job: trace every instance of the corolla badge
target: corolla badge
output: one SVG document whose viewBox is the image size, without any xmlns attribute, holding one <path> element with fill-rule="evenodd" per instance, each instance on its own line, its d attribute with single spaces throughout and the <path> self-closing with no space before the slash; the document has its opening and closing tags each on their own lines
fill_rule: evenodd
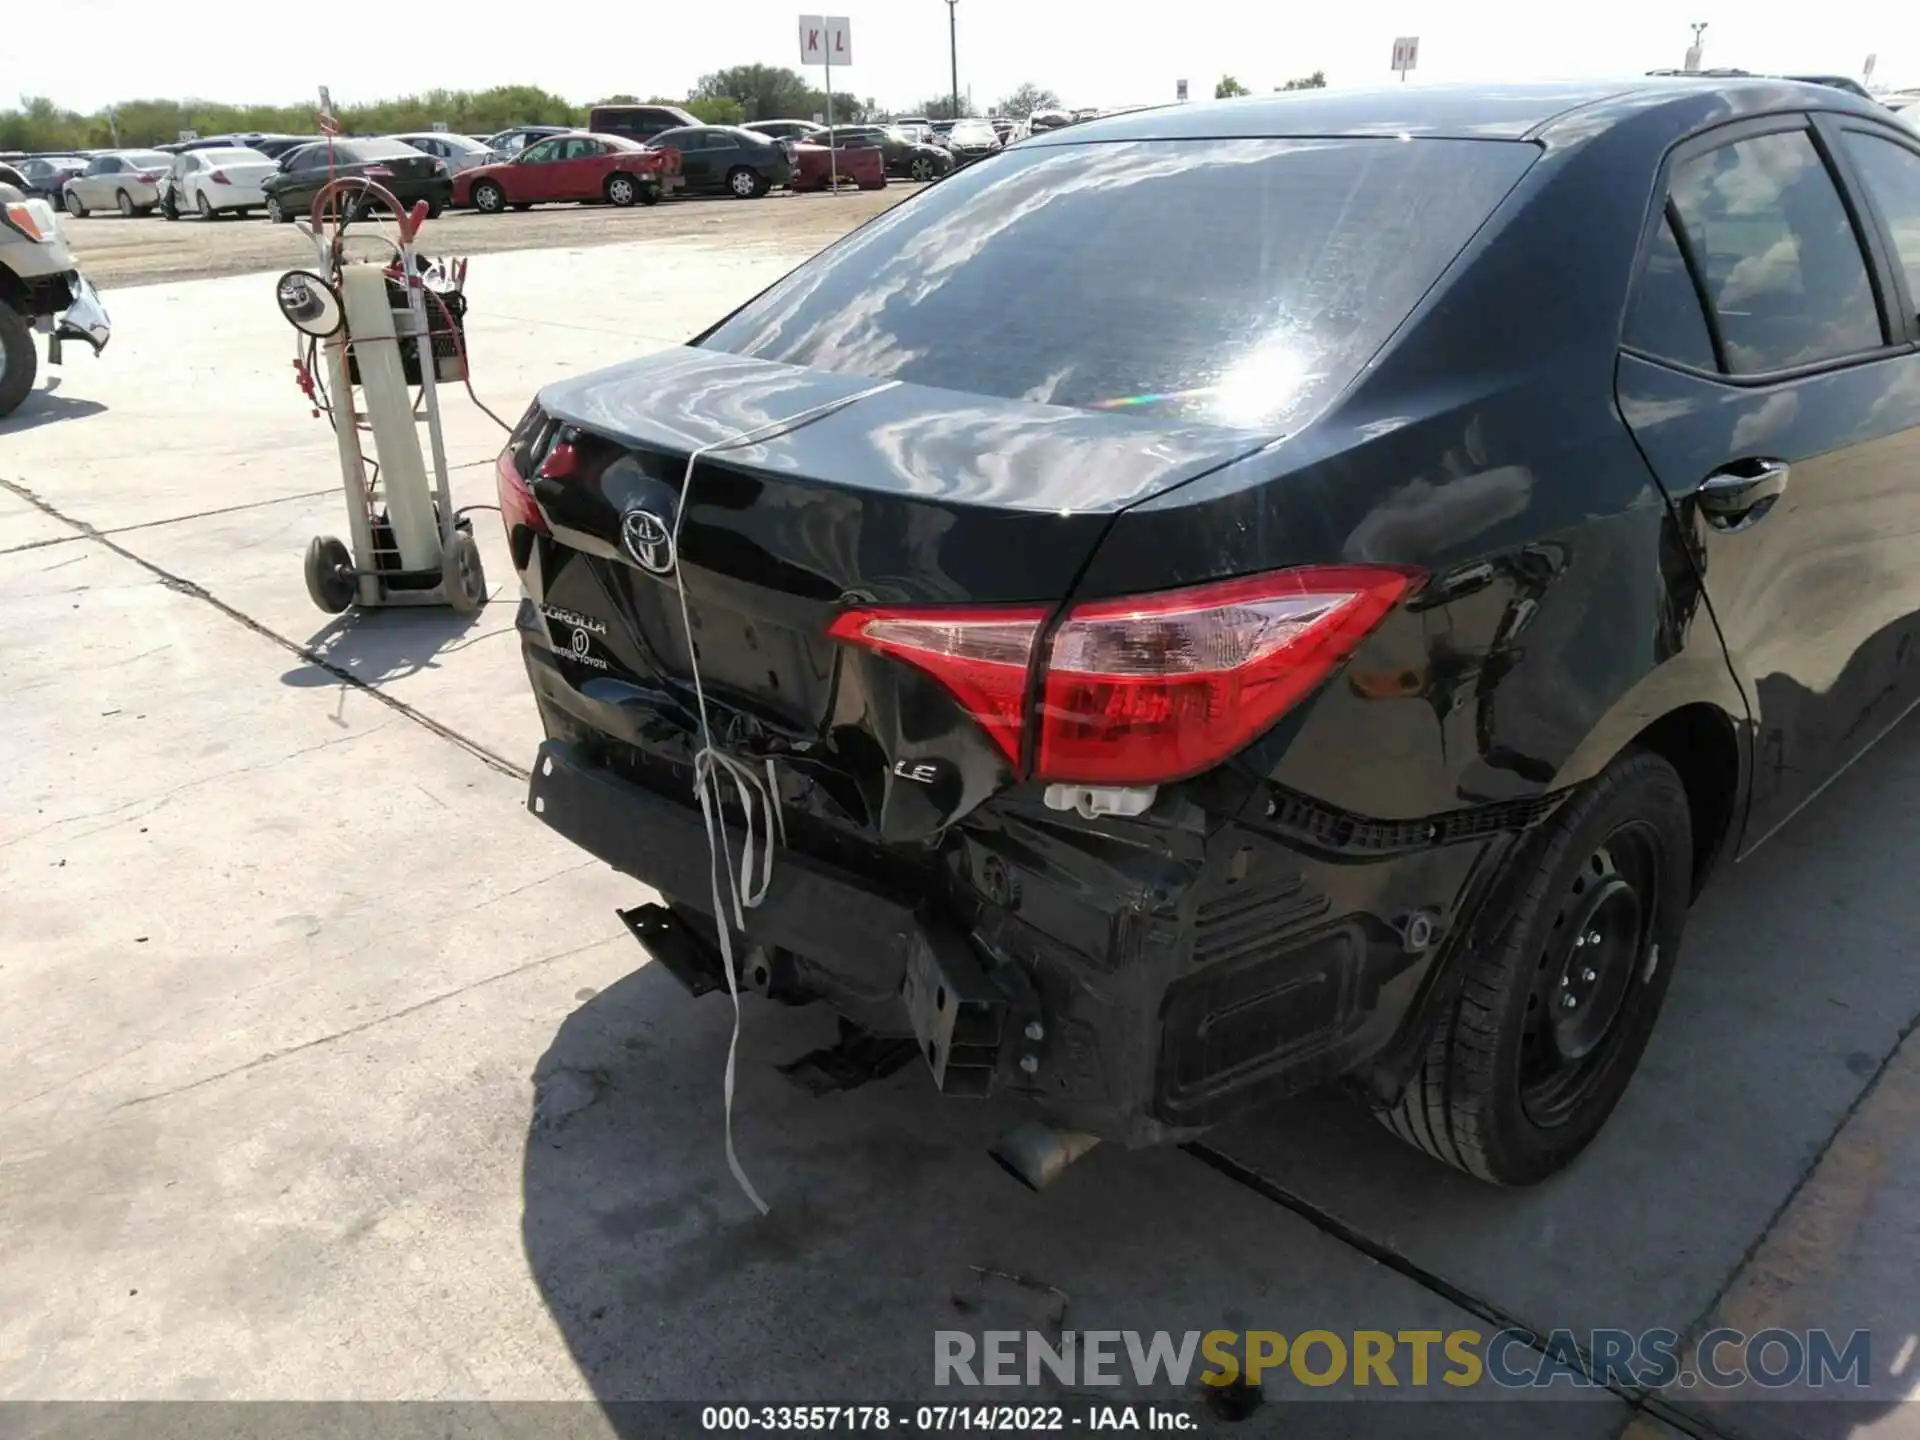
<svg viewBox="0 0 1920 1440">
<path fill-rule="evenodd" d="M 674 540 L 671 529 L 663 519 L 654 513 L 643 509 L 626 511 L 622 519 L 622 539 L 626 550 L 641 568 L 658 575 L 669 575 L 675 568 Z"/>
</svg>

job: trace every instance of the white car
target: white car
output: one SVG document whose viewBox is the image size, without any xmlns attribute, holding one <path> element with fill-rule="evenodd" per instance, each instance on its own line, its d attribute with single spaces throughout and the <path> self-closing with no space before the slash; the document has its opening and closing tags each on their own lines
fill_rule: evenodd
<svg viewBox="0 0 1920 1440">
<path fill-rule="evenodd" d="M 425 132 L 393 135 L 388 137 L 442 160 L 450 176 L 476 166 L 501 162 L 508 157 L 483 143 L 465 136 L 442 132 Z"/>
<path fill-rule="evenodd" d="M 73 216 L 82 217 L 97 209 L 117 209 L 123 217 L 150 213 L 159 202 L 158 184 L 169 171 L 173 156 L 155 150 L 121 150 L 94 155 L 83 172 L 68 179 L 61 192 L 66 210 Z"/>
<path fill-rule="evenodd" d="M 186 151 L 174 156 L 170 174 L 171 200 L 169 214 L 192 212 L 207 220 L 229 212 L 244 216 L 249 209 L 265 207 L 262 181 L 277 170 L 277 162 L 255 150 L 237 147 Z"/>
</svg>

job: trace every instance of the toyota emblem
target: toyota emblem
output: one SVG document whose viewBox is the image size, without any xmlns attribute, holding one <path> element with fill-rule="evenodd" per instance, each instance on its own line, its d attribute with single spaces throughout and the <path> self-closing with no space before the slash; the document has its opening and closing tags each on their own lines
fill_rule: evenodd
<svg viewBox="0 0 1920 1440">
<path fill-rule="evenodd" d="M 636 509 L 626 512 L 622 520 L 622 537 L 625 548 L 637 564 L 648 572 L 663 576 L 672 573 L 675 567 L 674 541 L 671 529 L 659 516 L 649 511 Z"/>
</svg>

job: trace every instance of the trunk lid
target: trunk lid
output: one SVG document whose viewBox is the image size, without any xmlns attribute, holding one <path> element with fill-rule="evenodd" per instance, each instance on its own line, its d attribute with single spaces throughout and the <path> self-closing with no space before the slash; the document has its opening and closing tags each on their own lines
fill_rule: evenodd
<svg viewBox="0 0 1920 1440">
<path fill-rule="evenodd" d="M 580 699 L 572 708 L 596 728 L 676 766 L 690 757 L 692 660 L 680 608 L 684 588 L 713 733 L 726 750 L 747 757 L 778 756 L 787 802 L 890 843 L 928 837 L 1015 779 L 1005 757 L 950 693 L 915 668 L 829 640 L 827 626 L 847 605 L 1055 605 L 1065 599 L 1116 512 L 1259 448 L 1265 437 L 1197 424 L 1160 422 L 898 384 L 770 437 L 700 458 L 676 554 L 670 547 L 688 457 L 694 450 L 875 388 L 872 380 L 685 347 L 547 388 L 512 443 L 511 458 L 539 502 L 553 533 L 528 553 L 527 588 L 542 608 L 560 676 Z M 570 473 L 540 477 L 541 463 L 563 442 L 572 450 Z"/>
</svg>

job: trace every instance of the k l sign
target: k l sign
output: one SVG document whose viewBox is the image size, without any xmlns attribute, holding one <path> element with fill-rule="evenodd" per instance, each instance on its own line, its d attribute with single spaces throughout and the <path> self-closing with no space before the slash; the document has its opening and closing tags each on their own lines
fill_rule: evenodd
<svg viewBox="0 0 1920 1440">
<path fill-rule="evenodd" d="M 850 20 L 846 17 L 803 15 L 799 17 L 800 52 L 802 64 L 841 67 L 852 62 Z"/>
</svg>

